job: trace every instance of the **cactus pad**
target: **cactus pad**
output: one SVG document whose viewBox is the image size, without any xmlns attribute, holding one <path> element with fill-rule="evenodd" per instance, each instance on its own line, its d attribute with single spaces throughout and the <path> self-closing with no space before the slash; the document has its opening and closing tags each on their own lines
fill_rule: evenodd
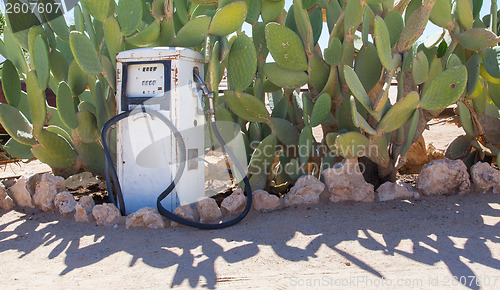
<svg viewBox="0 0 500 290">
<path fill-rule="evenodd" d="M 299 140 L 299 133 L 295 127 L 288 121 L 284 119 L 274 118 L 270 118 L 270 126 L 272 131 L 278 138 L 283 144 L 291 146 L 297 144 Z"/>
<path fill-rule="evenodd" d="M 72 129 L 77 129 L 78 123 L 76 116 L 76 111 L 75 102 L 73 96 L 69 87 L 67 83 L 61 82 L 59 85 L 57 92 L 57 96 L 56 101 L 59 115 L 64 124 L 68 127 Z"/>
<path fill-rule="evenodd" d="M 282 68 L 297 71 L 305 71 L 308 67 L 306 56 L 303 45 L 298 35 L 288 28 L 276 23 L 270 23 L 266 25 L 266 33 L 265 31 L 267 47 L 274 59 Z"/>
<path fill-rule="evenodd" d="M 247 6 L 245 1 L 238 1 L 226 5 L 218 10 L 214 16 L 211 25 L 210 23 L 209 33 L 213 35 L 220 36 L 225 36 L 230 34 L 240 28 L 244 22 L 246 18 L 247 14 Z"/>
<path fill-rule="evenodd" d="M 252 39 L 244 34 L 241 34 L 236 38 L 231 47 L 228 59 L 228 64 L 227 68 L 229 80 L 231 85 L 235 91 L 240 92 L 247 88 L 253 81 L 257 68 L 257 53 L 254 45 Z M 217 77 L 217 82 L 219 81 Z"/>
<path fill-rule="evenodd" d="M 158 38 L 160 34 L 160 20 L 155 20 L 147 27 L 143 30 L 137 33 L 126 38 L 124 39 L 127 43 L 137 47 L 147 47 L 154 43 Z"/>
<path fill-rule="evenodd" d="M 68 142 L 68 141 L 61 136 L 57 134 L 50 132 L 46 130 L 42 130 L 37 137 L 40 144 L 35 145 L 31 150 L 34 156 L 42 162 L 47 164 L 53 168 L 70 168 L 75 162 L 77 158 L 77 154 L 73 150 L 72 146 Z"/>
<path fill-rule="evenodd" d="M 211 19 L 209 16 L 199 16 L 193 19 L 192 19 L 183 26 L 178 33 L 175 42 L 177 46 L 189 47 L 196 46 L 202 43 L 205 39 L 207 34 Z"/>
<path fill-rule="evenodd" d="M 428 110 L 436 110 L 443 109 L 457 101 L 465 90 L 467 82 L 467 69 L 462 64 L 462 66 L 450 68 L 442 72 L 430 81 L 428 86 L 424 91 L 420 103 L 421 107 Z"/>
<path fill-rule="evenodd" d="M 241 118 L 248 121 L 253 122 L 269 122 L 269 114 L 263 103 L 255 97 L 246 93 L 239 93 L 230 91 L 226 91 L 225 94 L 226 101 L 229 106 L 233 112 Z"/>
<path fill-rule="evenodd" d="M 275 157 L 276 153 L 276 149 L 277 139 L 275 135 L 271 134 L 262 140 L 254 151 L 250 160 L 248 168 L 248 174 L 257 174 L 261 172 L 267 172 L 273 161 Z"/>
<path fill-rule="evenodd" d="M 380 61 L 385 68 L 389 71 L 393 70 L 393 65 L 391 53 L 391 41 L 388 29 L 383 19 L 380 16 L 376 16 L 374 24 L 374 28 L 375 42 Z"/>
<path fill-rule="evenodd" d="M 331 108 L 331 98 L 329 94 L 327 93 L 323 93 L 317 98 L 311 113 L 310 125 L 311 127 L 315 127 L 321 124 L 327 117 L 330 112 Z"/>
<path fill-rule="evenodd" d="M 356 73 L 352 68 L 348 66 L 344 66 L 344 75 L 347 83 L 352 93 L 361 104 L 364 108 L 371 112 L 372 109 L 372 103 Z"/>
<path fill-rule="evenodd" d="M 307 83 L 309 78 L 306 72 L 300 71 L 292 71 L 284 69 L 276 63 L 266 63 L 263 67 L 264 73 L 272 83 L 280 87 L 292 88 L 295 87 L 300 87 Z"/>
<path fill-rule="evenodd" d="M 42 36 L 38 36 L 35 41 L 33 53 L 34 53 L 33 58 L 37 76 L 38 78 L 38 83 L 41 90 L 46 90 L 49 80 L 50 72 L 49 59 L 47 43 L 45 41 Z"/>
<path fill-rule="evenodd" d="M 264 22 L 271 22 L 276 20 L 281 14 L 283 10 L 285 4 L 285 0 L 262 0 L 261 13 L 262 18 Z"/>
<path fill-rule="evenodd" d="M 490 30 L 483 28 L 474 28 L 463 32 L 458 35 L 457 38 L 460 44 L 464 47 L 469 50 L 475 51 L 479 51 L 487 49 L 489 47 L 496 45 L 500 40 L 500 38 L 496 35 Z"/>
<path fill-rule="evenodd" d="M 90 39 L 85 35 L 80 32 L 76 31 L 72 31 L 70 34 L 70 42 L 71 50 L 78 64 L 82 69 L 90 74 L 96 75 L 101 73 L 103 69 L 101 64 L 96 50 Z"/>
<path fill-rule="evenodd" d="M 369 150 L 369 140 L 363 135 L 357 132 L 349 132 L 337 136 L 332 144 L 332 138 L 327 138 L 327 144 L 332 151 L 336 152 L 345 158 L 349 159 L 361 157 L 366 155 Z"/>
<path fill-rule="evenodd" d="M 18 107 L 20 101 L 21 95 L 21 84 L 19 75 L 17 69 L 11 61 L 7 59 L 3 64 L 3 67 L 1 71 L 2 86 L 5 98 L 8 104 L 14 107 Z"/>
<path fill-rule="evenodd" d="M 104 21 L 108 16 L 109 11 L 113 4 L 114 5 L 111 0 L 81 0 L 82 5 L 85 10 L 96 19 L 100 21 Z"/>
<path fill-rule="evenodd" d="M 20 110 L 16 108 L 9 105 L 0 103 L 0 122 L 6 131 L 13 139 L 22 144 L 30 146 L 36 144 L 36 140 L 33 137 L 33 127 Z"/>
<path fill-rule="evenodd" d="M 140 0 L 119 0 L 117 8 L 117 19 L 120 25 L 122 34 L 125 36 L 129 36 L 135 33 L 141 26 L 142 19 L 143 13 L 142 4 Z"/>
<path fill-rule="evenodd" d="M 466 105 L 460 101 L 456 104 L 458 104 L 458 110 L 459 114 L 460 122 L 463 128 L 467 135 L 471 138 L 475 138 L 474 125 L 473 125 L 470 112 Z"/>
<path fill-rule="evenodd" d="M 391 108 L 384 116 L 380 122 L 377 127 L 377 131 L 379 134 L 383 134 L 391 132 L 396 130 L 403 126 L 410 119 L 418 105 L 419 101 L 419 97 L 418 93 L 414 92 L 410 92 L 401 100 L 395 103 Z"/>
<path fill-rule="evenodd" d="M 421 50 L 413 60 L 412 70 L 412 74 L 414 79 L 415 84 L 419 85 L 427 81 L 429 74 L 429 63 L 427 58 L 424 52 L 422 51 Z"/>
<path fill-rule="evenodd" d="M 304 166 L 309 160 L 309 158 L 312 152 L 312 148 L 314 137 L 313 138 L 312 128 L 309 126 L 305 126 L 307 127 L 304 127 L 299 137 L 299 145 L 298 149 L 299 157 L 299 161 L 300 165 Z"/>
</svg>

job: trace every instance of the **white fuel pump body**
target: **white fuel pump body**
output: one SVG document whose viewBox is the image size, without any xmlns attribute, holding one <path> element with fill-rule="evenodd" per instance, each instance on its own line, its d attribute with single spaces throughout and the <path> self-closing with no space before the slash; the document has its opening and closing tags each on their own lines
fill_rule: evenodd
<svg viewBox="0 0 500 290">
<path fill-rule="evenodd" d="M 156 47 L 131 50 L 122 52 L 117 55 L 117 109 L 118 113 L 130 110 L 141 110 L 143 106 L 159 112 L 169 119 L 181 134 L 186 146 L 186 165 L 181 179 L 169 196 L 161 202 L 167 210 L 173 212 L 183 202 L 191 203 L 204 194 L 205 182 L 204 166 L 201 161 L 204 156 L 204 133 L 205 121 L 199 85 L 193 78 L 193 71 L 195 67 L 203 77 L 204 61 L 203 56 L 194 50 L 183 48 Z M 126 213 L 129 214 L 141 208 L 148 207 L 156 208 L 157 197 L 170 185 L 178 167 L 180 159 L 177 143 L 172 131 L 160 120 L 153 118 L 147 113 L 140 113 L 119 122 L 117 126 L 117 172 L 125 204 Z"/>
</svg>

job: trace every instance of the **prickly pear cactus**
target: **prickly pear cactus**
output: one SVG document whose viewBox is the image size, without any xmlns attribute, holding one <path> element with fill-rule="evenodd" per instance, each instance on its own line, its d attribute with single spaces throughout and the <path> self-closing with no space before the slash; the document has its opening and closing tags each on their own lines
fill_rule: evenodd
<svg viewBox="0 0 500 290">
<path fill-rule="evenodd" d="M 2 85 L 8 104 L 0 104 L 0 121 L 12 138 L 5 147 L 8 152 L 26 159 L 36 157 L 56 168 L 90 169 L 102 173 L 102 147 L 97 133 L 102 125 L 114 113 L 115 55 L 120 51 L 141 47 L 164 46 L 180 46 L 192 48 L 205 55 L 206 67 L 205 81 L 215 94 L 216 120 L 235 122 L 246 139 L 250 180 L 254 189 L 266 188 L 272 191 L 285 191 L 303 174 L 321 175 L 321 171 L 343 158 L 361 158 L 378 166 L 378 179 L 393 179 L 412 143 L 419 138 L 426 123 L 449 105 L 458 104 L 458 113 L 467 135 L 453 144 L 453 152 L 464 152 L 475 146 L 479 157 L 499 154 L 493 138 L 490 118 L 498 119 L 500 104 L 500 54 L 496 0 L 491 1 L 491 15 L 478 15 L 486 1 L 455 0 L 387 1 L 343 0 L 294 0 L 291 7 L 285 7 L 285 0 L 119 0 L 83 0 L 74 10 L 76 24 L 68 26 L 62 19 L 41 24 L 30 15 L 8 17 L 0 52 L 8 59 L 2 69 Z M 426 26 L 431 21 L 443 31 L 417 45 Z M 45 86 L 57 93 L 57 108 L 49 107 L 44 100 Z M 228 75 L 228 91 L 218 91 L 225 70 Z M 28 31 L 12 31 L 22 21 L 33 25 Z M 397 95 L 390 95 L 389 91 L 394 80 L 398 82 Z M 245 22 L 253 27 L 251 35 L 243 30 Z M 20 80 L 26 80 L 28 91 L 21 91 Z M 328 43 L 318 42 L 321 35 L 328 36 Z M 320 125 L 323 133 L 322 141 L 316 130 Z M 322 29 L 325 21 L 328 29 Z"/>
</svg>

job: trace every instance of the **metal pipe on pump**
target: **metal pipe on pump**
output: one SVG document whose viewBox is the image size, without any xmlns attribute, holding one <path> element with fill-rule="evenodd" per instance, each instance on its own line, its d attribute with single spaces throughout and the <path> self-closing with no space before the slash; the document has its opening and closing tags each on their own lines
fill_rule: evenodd
<svg viewBox="0 0 500 290">
<path fill-rule="evenodd" d="M 203 75 L 204 60 L 201 54 L 190 49 L 159 47 L 138 49 L 121 52 L 117 55 L 117 114 L 104 125 L 101 134 L 106 160 L 106 180 L 110 200 L 117 205 L 123 215 L 131 213 L 143 207 L 151 207 L 156 206 L 161 214 L 178 223 L 202 229 L 216 229 L 228 227 L 241 221 L 249 212 L 252 199 L 251 188 L 244 169 L 232 151 L 226 145 L 215 123 L 213 96 L 208 90 L 200 75 Z M 217 224 L 204 224 L 183 219 L 172 213 L 180 204 L 180 197 L 189 203 L 197 201 L 194 192 L 204 192 L 204 167 L 201 162 L 204 151 L 203 129 L 205 122 L 205 114 L 203 106 L 203 98 L 208 98 L 209 104 L 210 126 L 216 138 L 233 162 L 236 169 L 243 178 L 247 199 L 246 207 L 241 214 L 232 220 Z M 112 127 L 116 127 L 116 168 L 110 150 L 108 135 Z"/>
</svg>

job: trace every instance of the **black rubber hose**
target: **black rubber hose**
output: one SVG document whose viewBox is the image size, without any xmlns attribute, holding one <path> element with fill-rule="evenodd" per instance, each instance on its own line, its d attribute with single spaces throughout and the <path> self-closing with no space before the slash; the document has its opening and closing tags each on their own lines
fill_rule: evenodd
<svg viewBox="0 0 500 290">
<path fill-rule="evenodd" d="M 145 108 L 141 110 L 124 112 L 112 118 L 104 125 L 101 133 L 101 137 L 105 154 L 106 183 L 111 201 L 115 204 L 113 186 L 116 186 L 116 194 L 120 211 L 125 216 L 125 208 L 123 196 L 113 160 L 107 144 L 107 136 L 109 129 L 119 121 L 136 114 L 145 112 L 159 119 L 168 126 L 173 133 L 178 143 L 180 160 L 178 169 L 173 181 L 170 184 L 157 198 L 157 207 L 160 214 L 180 224 L 201 229 L 222 229 L 233 225 L 239 222 L 247 215 L 250 210 L 252 201 L 252 196 L 251 187 L 245 171 L 234 154 L 229 148 L 225 148 L 226 144 L 219 132 L 214 121 L 210 123 L 213 132 L 217 140 L 224 148 L 229 156 L 233 161 L 235 166 L 244 178 L 245 190 L 247 194 L 247 200 L 246 205 L 242 213 L 233 219 L 222 223 L 214 224 L 205 224 L 184 219 L 167 210 L 162 206 L 161 201 L 167 197 L 175 188 L 175 186 L 182 176 L 185 167 L 186 159 L 186 149 L 184 140 L 181 134 L 168 118 L 156 111 Z"/>
</svg>

